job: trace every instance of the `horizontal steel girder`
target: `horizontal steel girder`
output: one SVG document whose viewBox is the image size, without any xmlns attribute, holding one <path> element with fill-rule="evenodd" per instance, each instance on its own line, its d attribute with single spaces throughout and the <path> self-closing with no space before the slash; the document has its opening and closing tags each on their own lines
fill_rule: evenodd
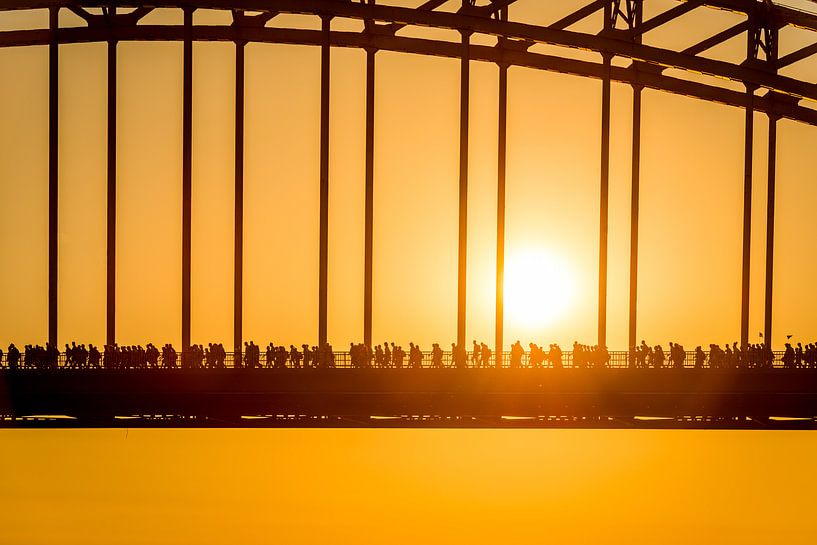
<svg viewBox="0 0 817 545">
<path fill-rule="evenodd" d="M 645 87 L 737 107 L 745 106 L 745 93 L 664 75 L 660 72 L 613 66 L 611 73 L 612 81 L 641 85 Z M 603 74 L 602 62 L 583 61 L 524 51 L 471 44 L 471 60 L 490 62 L 569 74 L 601 80 Z M 459 43 L 384 35 L 369 35 L 353 32 L 332 31 L 330 38 L 332 45 L 338 47 L 366 48 L 370 47 L 381 50 L 453 58 L 459 58 L 463 47 Z M 222 26 L 198 26 L 193 28 L 193 39 L 197 41 L 237 41 L 320 46 L 322 32 L 315 30 Z M 181 41 L 184 37 L 184 26 L 143 25 L 118 27 L 80 27 L 59 29 L 59 40 L 61 44 L 104 42 L 110 39 L 121 41 Z M 755 110 L 779 117 L 790 119 L 817 126 L 817 111 L 798 105 L 794 98 L 783 96 L 774 101 L 768 96 L 755 98 Z M 50 31 L 45 29 L 0 32 L 0 47 L 35 45 L 49 44 Z"/>
<path fill-rule="evenodd" d="M 711 59 L 633 42 L 625 35 L 598 35 L 514 22 L 499 21 L 486 16 L 349 2 L 336 0 L 159 0 L 150 3 L 151 7 L 164 8 L 198 8 L 320 15 L 325 14 L 346 18 L 474 32 L 517 40 L 575 48 L 604 53 L 662 66 L 707 74 L 767 89 L 795 97 L 817 101 L 817 85 L 778 74 L 761 68 Z M 777 26 L 792 25 L 817 30 L 817 17 L 776 5 L 769 16 Z M 67 0 L 20 0 L 19 4 L 7 4 L 4 9 L 55 7 L 87 8 L 110 5 L 111 2 Z M 760 2 L 740 0 L 711 0 L 704 3 L 711 7 L 747 13 L 758 11 Z M 135 2 L 115 2 L 120 7 L 143 7 Z M 133 39 L 161 39 L 137 37 Z M 361 39 L 369 39 L 363 33 Z"/>
</svg>

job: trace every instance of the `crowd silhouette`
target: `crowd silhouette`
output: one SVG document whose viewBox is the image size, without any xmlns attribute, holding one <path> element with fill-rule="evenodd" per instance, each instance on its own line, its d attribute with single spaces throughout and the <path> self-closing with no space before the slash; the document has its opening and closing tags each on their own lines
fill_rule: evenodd
<svg viewBox="0 0 817 545">
<path fill-rule="evenodd" d="M 528 343 L 526 351 L 519 339 L 512 344 L 509 353 L 503 354 L 500 361 L 486 343 L 473 340 L 470 348 L 452 343 L 449 351 L 443 351 L 439 343 L 433 343 L 428 353 L 411 341 L 407 350 L 393 342 L 384 342 L 371 347 L 361 343 L 351 343 L 347 353 L 336 353 L 330 344 L 315 346 L 276 345 L 270 342 L 263 351 L 252 341 L 245 342 L 241 352 L 229 354 L 221 343 L 195 344 L 179 353 L 170 343 L 159 349 L 151 343 L 145 345 L 105 345 L 102 350 L 92 344 L 66 344 L 62 354 L 55 345 L 25 345 L 22 352 L 12 343 L 5 353 L 0 348 L 0 366 L 10 369 L 205 369 L 243 368 L 248 369 L 298 369 L 348 367 L 360 369 L 479 368 L 507 367 L 511 368 L 596 369 L 612 367 L 627 367 L 633 369 L 768 369 L 776 366 L 787 369 L 817 369 L 817 343 L 785 343 L 785 350 L 777 355 L 766 344 L 751 344 L 742 349 L 737 343 L 722 345 L 710 344 L 706 352 L 700 345 L 688 353 L 680 343 L 669 341 L 667 350 L 661 345 L 650 346 L 643 340 L 627 352 L 612 353 L 604 346 L 573 343 L 572 351 L 564 353 L 558 344 L 552 342 L 547 349 L 533 342 Z"/>
<path fill-rule="evenodd" d="M 694 351 L 690 353 L 679 343 L 670 342 L 667 354 L 660 345 L 650 346 L 643 340 L 638 347 L 631 347 L 629 357 L 629 366 L 639 368 L 657 368 L 669 367 L 679 369 L 689 366 L 698 369 L 706 368 L 717 369 L 766 369 L 774 367 L 775 355 L 771 348 L 762 343 L 749 345 L 744 349 L 739 348 L 737 343 L 725 344 L 723 348 L 716 344 L 709 344 L 709 351 L 704 351 L 700 345 L 696 347 Z"/>
</svg>

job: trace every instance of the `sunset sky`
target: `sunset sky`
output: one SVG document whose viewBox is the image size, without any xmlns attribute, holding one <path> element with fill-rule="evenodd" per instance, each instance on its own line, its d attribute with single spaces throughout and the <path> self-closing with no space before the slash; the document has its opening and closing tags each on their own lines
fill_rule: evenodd
<svg viewBox="0 0 817 545">
<path fill-rule="evenodd" d="M 688 345 L 735 340 L 739 335 L 743 150 L 742 110 L 649 90 L 644 92 L 638 336 L 654 343 L 675 339 Z M 450 342 L 456 331 L 456 293 L 459 61 L 382 52 L 377 54 L 374 257 L 374 340 Z M 319 98 L 319 48 L 250 44 L 246 54 L 246 122 L 244 336 L 257 342 L 316 342 L 317 329 Z M 518 338 L 549 342 L 596 341 L 601 82 L 513 67 L 509 76 L 507 227 L 507 256 L 543 253 L 559 263 L 572 280 L 572 298 L 563 312 L 545 325 L 506 315 L 506 343 Z M 119 44 L 118 130 L 117 337 L 120 343 L 181 343 L 181 44 L 132 42 Z M 0 50 L 0 166 L 2 201 L 8 204 L 0 220 L 0 344 L 44 341 L 47 321 L 47 47 Z M 60 48 L 60 98 L 59 339 L 103 343 L 105 327 L 105 247 L 106 45 L 80 44 Z M 194 44 L 192 342 L 232 342 L 234 45 L 222 43 Z M 363 51 L 333 48 L 331 78 L 329 340 L 340 347 L 362 339 L 365 59 Z M 816 128 L 784 120 L 779 123 L 778 200 L 775 293 L 775 346 L 781 346 L 785 333 L 807 338 L 817 318 L 807 309 L 817 303 L 810 276 L 815 235 L 806 219 L 816 202 L 814 155 L 808 152 Z M 496 196 L 497 67 L 473 61 L 471 80 L 467 338 L 493 339 Z M 613 84 L 610 195 L 609 346 L 626 348 L 629 236 L 631 89 Z M 756 115 L 751 339 L 762 329 L 765 230 L 766 116 Z M 706 10 L 646 36 L 657 45 L 689 44 L 740 21 L 736 15 Z M 574 4 L 522 1 L 511 10 L 511 18 L 544 23 L 570 11 Z M 3 13 L 6 28 L 47 26 L 47 12 Z M 707 52 L 715 58 L 738 60 L 745 50 L 741 36 Z M 269 24 L 319 28 L 317 17 L 280 15 Z M 807 42 L 801 31 L 783 30 L 780 55 Z M 143 24 L 181 24 L 180 12 L 157 12 L 143 19 Z M 202 11 L 194 22 L 229 23 L 229 14 Z M 442 31 L 407 29 L 400 34 L 457 39 Z M 815 79 L 815 58 L 794 66 L 802 77 Z M 645 18 L 674 4 L 669 0 L 646 2 Z M 597 54 L 549 48 L 563 54 L 593 59 Z M 359 22 L 335 20 L 333 28 L 358 28 Z M 79 25 L 76 15 L 62 14 L 63 25 Z M 577 30 L 599 24 L 592 18 Z"/>
<path fill-rule="evenodd" d="M 362 518 L 373 542 L 476 542 L 633 543 L 626 535 L 610 542 L 643 514 L 645 542 L 687 543 L 686 529 L 706 543 L 728 543 L 741 526 L 740 543 L 807 543 L 816 530 L 804 505 L 794 504 L 787 494 L 812 500 L 817 474 L 788 465 L 813 459 L 816 436 L 802 432 L 424 431 L 104 431 L 0 432 L 0 446 L 11 453 L 0 486 L 0 543 L 33 543 L 29 513 L 44 508 L 52 514 L 37 536 L 66 543 L 141 543 L 152 526 L 166 529 L 162 543 L 288 543 L 355 542 Z M 739 340 L 744 112 L 739 109 L 646 89 L 643 93 L 638 336 L 653 344 L 677 340 L 688 347 Z M 447 345 L 456 338 L 459 60 L 377 53 L 374 252 L 374 341 Z M 251 44 L 246 47 L 244 337 L 258 344 L 317 342 L 320 49 L 315 47 Z M 601 86 L 600 81 L 513 67 L 509 71 L 506 253 L 509 264 L 544 255 L 570 286 L 570 296 L 548 322 L 506 314 L 505 342 L 596 342 L 597 316 Z M 117 340 L 122 344 L 181 342 L 181 240 L 182 44 L 129 42 L 118 45 Z M 0 346 L 44 343 L 47 337 L 48 47 L 0 48 Z M 59 269 L 59 342 L 105 343 L 106 44 L 60 46 Z M 234 44 L 196 43 L 193 50 L 192 342 L 232 344 L 233 236 Z M 329 341 L 339 348 L 363 339 L 365 56 L 363 50 L 331 49 Z M 774 293 L 774 347 L 781 348 L 787 334 L 812 340 L 817 327 L 813 210 L 817 209 L 817 128 L 782 119 L 778 126 L 777 212 Z M 498 69 L 494 64 L 471 62 L 467 338 L 494 342 Z M 632 90 L 613 83 L 610 193 L 608 346 L 626 350 L 627 334 Z M 767 118 L 755 115 L 750 341 L 763 329 Z M 741 21 L 737 14 L 698 9 L 644 38 L 653 45 L 682 48 Z M 580 2 L 521 0 L 510 9 L 510 19 L 545 24 L 575 10 Z M 48 27 L 48 11 L 0 13 L 0 30 Z M 743 34 L 705 54 L 738 63 L 746 52 Z M 813 32 L 781 30 L 780 56 L 814 41 Z M 317 17 L 280 15 L 267 25 L 321 28 Z M 783 72 L 816 83 L 816 55 Z M 143 24 L 182 24 L 181 12 L 157 10 Z M 407 28 L 400 35 L 458 40 L 457 33 Z M 599 60 L 598 54 L 539 45 L 531 50 Z M 230 14 L 199 11 L 195 23 L 230 24 Z M 676 4 L 671 0 L 646 0 L 645 19 Z M 334 20 L 332 29 L 360 29 L 359 21 Z M 577 31 L 599 28 L 599 14 L 576 26 Z M 62 10 L 61 25 L 80 25 L 79 18 Z M 173 517 L 184 518 L 192 533 L 174 530 Z M 420 0 L 378 0 L 413 7 Z M 475 36 L 473 42 L 493 44 L 493 38 Z M 202 501 L 213 490 L 222 499 Z"/>
</svg>

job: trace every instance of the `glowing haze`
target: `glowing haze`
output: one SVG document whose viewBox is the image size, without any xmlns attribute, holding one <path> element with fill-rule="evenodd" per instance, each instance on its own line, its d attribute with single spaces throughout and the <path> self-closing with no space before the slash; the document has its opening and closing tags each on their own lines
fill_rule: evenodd
<svg viewBox="0 0 817 545">
<path fill-rule="evenodd" d="M 595 343 L 598 252 L 600 81 L 513 67 L 509 73 L 507 227 L 506 339 Z M 740 110 L 648 90 L 644 92 L 639 310 L 639 336 L 658 343 L 673 339 L 690 345 L 738 337 L 739 311 L 743 114 Z M 447 344 L 456 334 L 456 293 L 459 61 L 382 52 L 377 54 L 374 257 L 374 339 Z M 259 342 L 314 342 L 317 332 L 319 93 L 319 50 L 313 47 L 248 45 L 246 59 L 245 243 L 244 336 Z M 122 343 L 180 342 L 181 200 L 181 45 L 173 43 L 123 43 L 119 45 L 117 261 L 117 332 Z M 0 50 L 0 145 L 0 196 L 7 205 L 0 221 L 0 344 L 42 342 L 46 335 L 47 199 L 47 50 L 41 46 Z M 105 340 L 105 46 L 98 43 L 60 46 L 60 93 L 59 342 Z M 194 44 L 193 233 L 193 342 L 232 342 L 233 44 Z M 363 264 L 364 52 L 334 48 L 331 77 L 329 340 L 340 347 L 362 338 Z M 811 148 L 817 129 L 782 120 L 779 130 L 777 252 L 775 258 L 775 345 L 787 334 L 809 335 L 817 318 L 804 310 L 817 301 L 810 277 L 814 233 L 802 219 L 817 199 Z M 467 337 L 493 342 L 496 233 L 497 67 L 474 61 L 471 75 Z M 613 349 L 626 347 L 629 212 L 630 88 L 613 85 L 608 343 Z M 766 119 L 757 115 L 756 130 L 751 332 L 762 329 Z M 544 22 L 572 9 L 571 3 L 522 2 L 510 10 L 515 19 Z M 6 28 L 46 25 L 46 12 L 3 14 Z M 737 39 L 712 50 L 715 57 L 737 59 L 744 51 Z M 145 24 L 178 23 L 178 13 L 159 10 Z M 730 25 L 734 16 L 717 13 L 700 32 Z M 317 18 L 281 16 L 276 24 L 318 25 Z M 197 11 L 196 22 L 226 22 L 230 15 Z M 528 255 L 551 261 L 514 265 L 516 257 Z M 684 39 L 694 41 L 696 29 L 686 25 Z M 672 4 L 661 0 L 648 8 L 657 11 Z M 661 35 L 654 40 L 677 41 L 681 36 Z M 68 12 L 62 24 L 77 24 Z M 569 53 L 594 59 L 592 52 Z M 354 24 L 337 20 L 336 29 Z"/>
</svg>

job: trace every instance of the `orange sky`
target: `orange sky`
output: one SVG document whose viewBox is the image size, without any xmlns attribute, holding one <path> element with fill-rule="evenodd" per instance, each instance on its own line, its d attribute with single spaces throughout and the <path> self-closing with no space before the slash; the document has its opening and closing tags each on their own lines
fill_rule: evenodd
<svg viewBox="0 0 817 545">
<path fill-rule="evenodd" d="M 739 334 L 743 114 L 740 110 L 648 90 L 644 92 L 639 337 L 662 343 L 674 338 L 688 345 L 734 340 Z M 374 339 L 446 343 L 454 337 L 456 322 L 457 173 L 459 62 L 382 52 L 377 56 L 374 261 Z M 315 342 L 317 318 L 319 54 L 318 48 L 251 44 L 247 47 L 244 336 L 259 342 Z M 507 254 L 542 250 L 561 260 L 575 281 L 575 296 L 566 312 L 547 327 L 508 320 L 505 340 L 533 338 L 543 342 L 594 342 L 596 333 L 600 82 L 512 67 L 509 78 L 507 228 Z M 119 46 L 118 136 L 117 331 L 120 343 L 180 343 L 181 197 L 181 45 L 170 43 L 124 43 Z M 46 334 L 47 198 L 47 49 L 32 47 L 0 50 L 0 88 L 1 200 L 14 204 L 0 218 L 0 253 L 16 257 L 0 264 L 0 343 L 42 342 Z M 105 45 L 61 46 L 59 304 L 60 339 L 102 343 L 105 327 Z M 193 252 L 193 342 L 232 342 L 233 45 L 194 45 Z M 363 260 L 364 54 L 357 50 L 332 50 L 330 188 L 329 340 L 340 347 L 362 338 Z M 778 210 L 775 292 L 775 345 L 787 334 L 807 337 L 816 321 L 807 309 L 817 301 L 809 276 L 813 232 L 803 220 L 817 199 L 810 142 L 816 129 L 784 120 L 779 127 Z M 493 340 L 496 175 L 497 71 L 493 65 L 472 63 L 467 337 Z M 631 91 L 624 85 L 613 85 L 608 344 L 616 349 L 626 346 Z M 756 116 L 751 339 L 762 329 L 765 222 L 765 116 Z M 718 13 L 706 18 L 694 12 L 690 20 L 648 38 L 655 43 L 676 46 L 735 23 L 735 15 Z M 542 23 L 571 9 L 569 2 L 548 7 L 522 0 L 511 17 Z M 6 15 L 6 28 L 44 25 L 44 13 Z M 710 51 L 713 57 L 735 60 L 743 51 L 740 37 Z M 269 24 L 315 26 L 317 19 L 282 15 Z M 151 14 L 145 23 L 179 23 L 178 13 Z M 803 36 L 784 34 L 781 54 L 803 41 Z M 196 22 L 223 22 L 223 14 L 201 12 Z M 663 0 L 648 4 L 648 14 L 672 3 Z M 568 55 L 594 59 L 594 53 L 566 51 Z M 813 59 L 796 68 L 810 67 L 813 80 L 817 66 Z M 62 24 L 77 24 L 67 12 Z M 340 19 L 337 29 L 354 25 Z"/>
</svg>

